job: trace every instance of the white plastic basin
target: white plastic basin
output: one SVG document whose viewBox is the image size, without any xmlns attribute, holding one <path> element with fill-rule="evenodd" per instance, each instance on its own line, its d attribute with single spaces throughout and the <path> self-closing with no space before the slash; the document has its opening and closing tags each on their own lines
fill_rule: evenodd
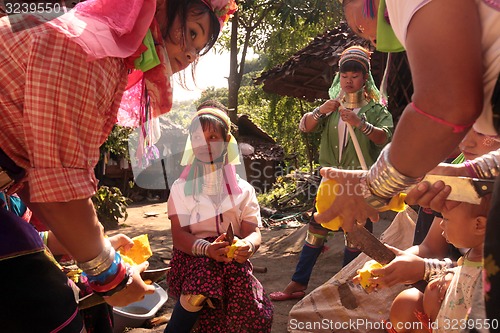
<svg viewBox="0 0 500 333">
<path fill-rule="evenodd" d="M 157 284 L 153 283 L 155 287 L 155 293 L 146 295 L 142 301 L 132 303 L 124 307 L 113 307 L 114 323 L 113 333 L 122 333 L 126 327 L 134 328 L 139 327 L 144 324 L 145 321 L 154 317 L 157 311 L 164 305 L 168 298 L 167 294 L 164 289 Z"/>
</svg>

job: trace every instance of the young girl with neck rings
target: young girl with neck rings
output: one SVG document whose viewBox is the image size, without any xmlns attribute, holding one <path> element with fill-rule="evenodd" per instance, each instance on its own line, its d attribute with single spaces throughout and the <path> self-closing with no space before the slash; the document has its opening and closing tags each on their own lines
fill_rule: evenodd
<svg viewBox="0 0 500 333">
<path fill-rule="evenodd" d="M 392 116 L 384 106 L 378 103 L 380 96 L 372 77 L 370 69 L 370 52 L 361 46 L 351 46 L 342 52 L 339 62 L 339 71 L 336 75 L 329 91 L 330 99 L 312 111 L 305 114 L 300 121 L 299 129 L 304 132 L 321 132 L 321 138 L 319 150 L 319 164 L 323 167 L 334 167 L 351 170 L 360 170 L 363 166 L 363 162 L 369 167 L 374 163 L 383 147 L 390 141 L 393 129 L 393 121 Z M 269 295 L 273 301 L 281 301 L 300 298 L 304 297 L 313 269 L 318 257 L 323 251 L 329 230 L 323 227 L 312 219 L 309 224 L 308 233 L 295 270 L 290 282 L 283 291 L 274 292 Z M 344 252 L 343 267 L 358 256 L 361 251 L 347 243 Z M 356 150 L 356 142 L 359 146 L 363 161 L 362 162 Z M 352 127 L 355 138 L 350 137 L 348 126 Z M 372 223 L 368 220 L 365 226 L 372 231 Z"/>
<path fill-rule="evenodd" d="M 234 165 L 239 163 L 238 147 L 235 139 L 230 132 L 230 119 L 224 112 L 216 108 L 208 107 L 199 110 L 193 119 L 189 129 L 189 136 L 181 163 L 187 166 L 180 177 L 172 186 L 168 206 L 174 248 L 168 278 L 169 294 L 179 300 L 175 306 L 169 323 L 164 332 L 189 332 L 199 320 L 194 332 L 270 332 L 273 312 L 271 302 L 265 294 L 262 286 L 252 273 L 252 266 L 249 259 L 260 245 L 261 239 L 260 229 L 261 225 L 260 210 L 253 187 L 247 182 L 236 175 Z M 234 256 L 228 255 L 230 243 L 226 239 L 226 233 L 230 227 L 233 231 L 234 239 L 238 241 Z"/>
</svg>

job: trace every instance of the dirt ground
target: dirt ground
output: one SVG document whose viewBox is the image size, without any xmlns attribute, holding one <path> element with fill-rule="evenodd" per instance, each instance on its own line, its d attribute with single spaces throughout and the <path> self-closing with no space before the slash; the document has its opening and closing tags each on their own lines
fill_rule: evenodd
<svg viewBox="0 0 500 333">
<path fill-rule="evenodd" d="M 265 272 L 255 272 L 255 275 L 263 285 L 267 293 L 282 290 L 288 283 L 295 268 L 305 235 L 307 224 L 291 223 L 261 229 L 262 237 L 262 245 L 259 250 L 251 259 L 254 267 L 267 270 Z M 134 204 L 128 208 L 129 219 L 121 223 L 121 229 L 106 232 L 109 236 L 120 232 L 132 237 L 142 234 L 148 234 L 153 252 L 153 256 L 149 260 L 151 269 L 166 267 L 171 259 L 172 247 L 172 241 L 169 222 L 166 212 L 166 203 L 157 201 Z M 316 265 L 307 292 L 311 291 L 326 281 L 340 269 L 343 256 L 343 234 L 335 233 L 327 242 L 328 250 L 320 256 Z M 272 333 L 283 333 L 287 332 L 288 313 L 296 302 L 296 300 L 274 302 L 274 315 Z M 165 323 L 152 327 L 147 321 L 143 328 L 125 329 L 129 333 L 158 333 L 163 332 L 175 302 L 170 298 L 165 305 L 159 310 L 156 316 L 164 319 Z M 374 232 L 378 237 L 388 225 L 392 219 L 388 216 L 374 225 Z M 164 280 L 157 283 L 164 288 L 168 289 Z"/>
</svg>

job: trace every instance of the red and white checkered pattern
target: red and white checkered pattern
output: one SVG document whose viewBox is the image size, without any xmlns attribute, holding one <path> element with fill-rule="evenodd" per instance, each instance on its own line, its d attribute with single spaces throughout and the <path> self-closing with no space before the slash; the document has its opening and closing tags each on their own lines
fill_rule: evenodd
<svg viewBox="0 0 500 333">
<path fill-rule="evenodd" d="M 104 142 L 116 121 L 116 115 L 126 82 L 126 70 L 122 59 L 109 58 L 88 62 L 82 49 L 63 35 L 45 25 L 41 25 L 15 33 L 11 32 L 9 19 L 5 17 L 0 20 L 0 147 L 20 166 L 28 171 L 27 180 L 30 186 L 31 202 L 62 202 L 90 197 L 94 193 L 97 183 L 94 174 L 94 168 L 99 158 L 99 147 Z"/>
</svg>

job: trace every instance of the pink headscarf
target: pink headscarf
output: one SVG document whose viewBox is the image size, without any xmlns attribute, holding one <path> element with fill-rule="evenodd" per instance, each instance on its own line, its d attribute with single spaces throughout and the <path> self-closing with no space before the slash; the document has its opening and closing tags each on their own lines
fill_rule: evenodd
<svg viewBox="0 0 500 333">
<path fill-rule="evenodd" d="M 138 57 L 144 48 L 142 41 L 150 28 L 156 45 L 156 52 L 160 60 L 161 64 L 143 73 L 139 71 L 133 71 L 129 78 L 129 83 L 123 96 L 118 115 L 118 123 L 125 126 L 136 127 L 144 123 L 148 117 L 156 117 L 171 110 L 172 102 L 172 86 L 170 81 L 172 74 L 167 53 L 159 27 L 154 17 L 156 6 L 156 0 L 87 0 L 78 4 L 70 11 L 59 17 L 47 22 L 51 27 L 64 34 L 80 46 L 87 54 L 89 61 L 109 57 L 125 58 L 127 65 L 133 63 L 133 59 L 127 59 Z M 150 109 L 146 118 L 144 107 L 149 96 Z M 144 95 L 145 87 L 148 91 L 148 96 Z"/>
<path fill-rule="evenodd" d="M 156 0 L 89 0 L 79 3 L 71 10 L 63 15 L 48 22 L 54 28 L 67 36 L 82 47 L 88 56 L 89 60 L 93 60 L 108 57 L 126 58 L 132 55 L 140 46 L 147 31 L 152 23 L 156 7 Z"/>
</svg>

